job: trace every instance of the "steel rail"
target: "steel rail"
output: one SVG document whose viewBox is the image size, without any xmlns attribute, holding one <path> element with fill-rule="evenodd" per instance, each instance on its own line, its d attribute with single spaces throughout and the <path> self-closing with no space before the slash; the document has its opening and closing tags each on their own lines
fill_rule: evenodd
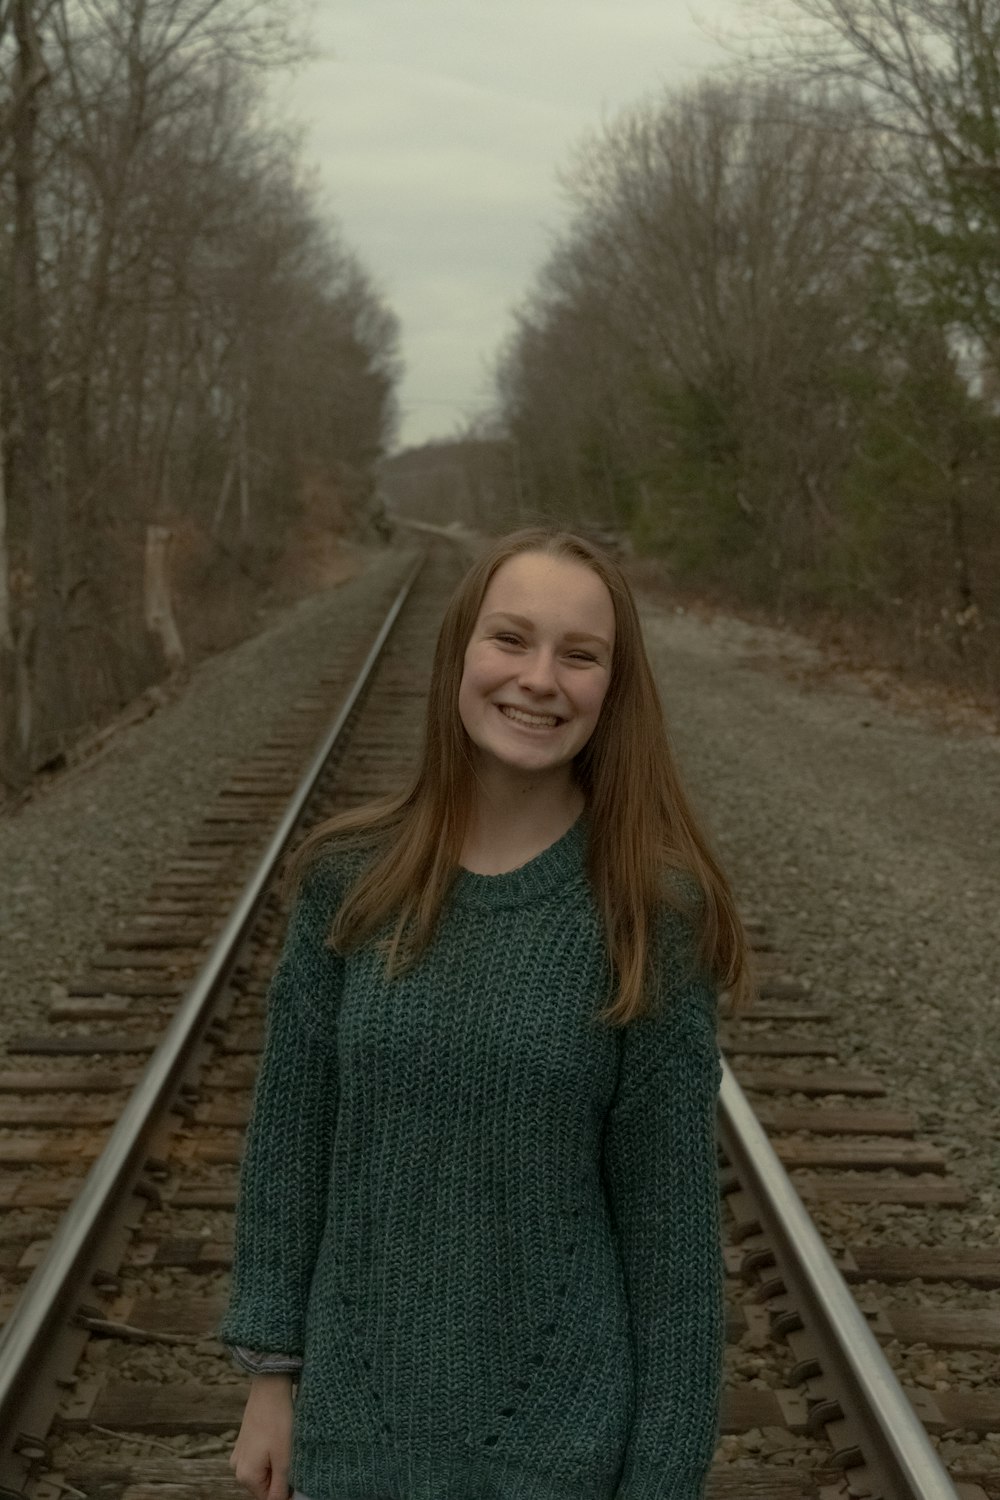
<svg viewBox="0 0 1000 1500">
<path fill-rule="evenodd" d="M 823 1372 L 830 1376 L 845 1417 L 859 1436 L 863 1462 L 880 1486 L 881 1500 L 959 1500 L 959 1495 L 866 1320 L 727 1063 L 724 1061 L 719 1103 L 719 1128 L 722 1147 L 759 1213 L 760 1222 L 797 1312 L 818 1343 Z"/>
<path fill-rule="evenodd" d="M 277 865 L 290 842 L 304 808 L 369 679 L 427 555 L 422 553 L 407 575 L 348 694 L 289 803 L 257 867 L 247 883 L 221 933 L 130 1096 L 100 1156 L 96 1160 L 0 1334 L 0 1462 L 8 1463 L 18 1442 L 18 1419 L 28 1402 L 55 1325 L 67 1315 L 94 1269 L 102 1235 L 141 1174 L 150 1139 L 175 1097 L 189 1063 L 210 1022 L 213 1003 L 232 970 Z"/>
</svg>

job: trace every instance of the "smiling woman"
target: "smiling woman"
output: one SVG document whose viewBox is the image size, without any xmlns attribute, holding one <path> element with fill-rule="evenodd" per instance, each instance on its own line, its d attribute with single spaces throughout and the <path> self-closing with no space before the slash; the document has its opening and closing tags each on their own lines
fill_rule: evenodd
<svg viewBox="0 0 1000 1500">
<path fill-rule="evenodd" d="M 296 864 L 302 881 L 269 997 L 268 1027 L 240 1177 L 230 1304 L 218 1334 L 254 1379 L 230 1465 L 258 1500 L 286 1500 L 289 1481 L 311 1500 L 376 1500 L 387 1494 L 516 1500 L 699 1500 L 717 1436 L 723 1313 L 714 1125 L 719 1074 L 714 1012 L 719 987 L 747 990 L 746 944 L 726 879 L 691 813 L 670 750 L 632 596 L 620 568 L 591 545 L 567 533 L 531 530 L 502 539 L 470 570 L 446 609 L 433 664 L 423 757 L 412 784 L 390 800 L 337 817 L 307 838 Z"/>
<path fill-rule="evenodd" d="M 491 577 L 465 654 L 458 701 L 460 719 L 475 750 L 478 794 L 463 844 L 461 865 L 488 875 L 525 862 L 567 828 L 583 810 L 585 800 L 571 766 L 592 735 L 609 685 L 615 630 L 614 606 L 607 586 L 589 567 L 571 559 L 538 553 L 520 553 L 504 562 Z"/>
</svg>

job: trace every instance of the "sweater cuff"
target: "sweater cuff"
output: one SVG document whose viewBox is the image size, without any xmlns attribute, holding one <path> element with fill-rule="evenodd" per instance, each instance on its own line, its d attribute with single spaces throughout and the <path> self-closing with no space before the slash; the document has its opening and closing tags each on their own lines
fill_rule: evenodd
<svg viewBox="0 0 1000 1500">
<path fill-rule="evenodd" d="M 672 1469 L 651 1469 L 641 1468 L 626 1474 L 615 1493 L 614 1500 L 703 1500 L 708 1476 L 707 1470 L 700 1468 Z"/>
<path fill-rule="evenodd" d="M 235 1365 L 244 1372 L 252 1374 L 296 1374 L 302 1369 L 302 1357 L 264 1351 L 256 1351 L 240 1346 L 227 1345 L 228 1351 Z"/>
</svg>

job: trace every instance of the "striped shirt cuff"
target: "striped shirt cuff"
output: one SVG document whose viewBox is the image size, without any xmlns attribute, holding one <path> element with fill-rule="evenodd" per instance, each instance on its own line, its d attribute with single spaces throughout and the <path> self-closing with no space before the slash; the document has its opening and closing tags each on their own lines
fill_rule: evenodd
<svg viewBox="0 0 1000 1500">
<path fill-rule="evenodd" d="M 277 1353 L 251 1350 L 240 1346 L 227 1346 L 231 1357 L 236 1366 L 248 1374 L 297 1374 L 301 1369 L 303 1361 L 301 1357 Z"/>
</svg>

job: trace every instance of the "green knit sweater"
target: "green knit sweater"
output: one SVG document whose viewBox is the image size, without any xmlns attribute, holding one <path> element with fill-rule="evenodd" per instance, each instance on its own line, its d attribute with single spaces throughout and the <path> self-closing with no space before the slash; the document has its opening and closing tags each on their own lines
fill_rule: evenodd
<svg viewBox="0 0 1000 1500">
<path fill-rule="evenodd" d="M 459 870 L 433 943 L 413 970 L 389 983 L 372 947 L 340 958 L 323 941 L 347 881 L 345 856 L 330 855 L 310 874 L 296 904 L 269 996 L 267 1031 L 240 1176 L 230 1301 L 218 1334 L 227 1346 L 303 1357 L 294 1417 L 291 1481 L 314 1500 L 698 1500 L 716 1442 L 723 1344 L 722 1272 L 714 1113 L 721 1070 L 714 1032 L 716 988 L 694 969 L 691 923 L 665 906 L 659 937 L 662 959 L 659 1012 L 621 1030 L 593 1020 L 609 980 L 606 947 L 585 871 L 586 817 L 519 870 L 490 877 Z"/>
</svg>

